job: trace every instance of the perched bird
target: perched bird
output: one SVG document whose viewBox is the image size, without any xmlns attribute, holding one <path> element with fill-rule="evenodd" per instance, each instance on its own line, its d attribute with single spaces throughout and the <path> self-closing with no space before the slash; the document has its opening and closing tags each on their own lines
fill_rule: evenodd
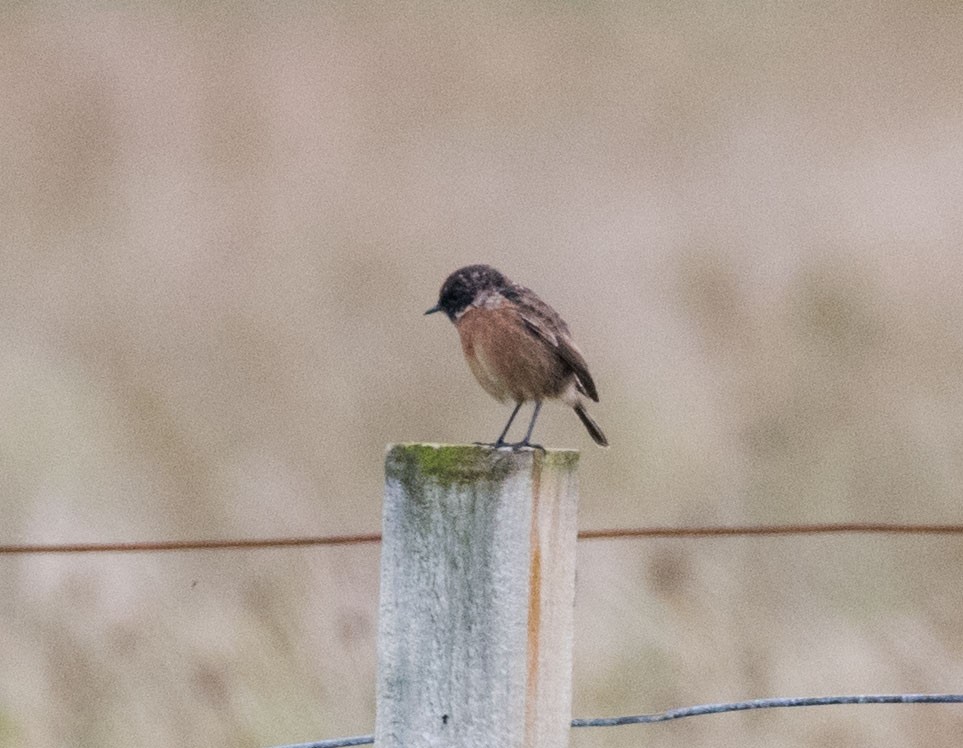
<svg viewBox="0 0 963 748">
<path fill-rule="evenodd" d="M 493 446 L 532 447 L 530 440 L 543 400 L 558 399 L 573 408 L 597 445 L 608 446 L 607 440 L 597 423 L 586 413 L 582 395 L 598 402 L 598 394 L 584 358 L 572 339 L 568 327 L 555 310 L 529 289 L 514 283 L 494 268 L 482 264 L 467 266 L 453 272 L 443 283 L 437 305 L 427 310 L 425 315 L 443 311 L 457 328 L 465 357 L 474 376 L 488 393 L 501 402 L 514 401 L 516 405 L 505 427 Z M 505 437 L 522 404 L 534 400 L 534 411 L 527 431 L 522 442 L 507 444 Z"/>
</svg>

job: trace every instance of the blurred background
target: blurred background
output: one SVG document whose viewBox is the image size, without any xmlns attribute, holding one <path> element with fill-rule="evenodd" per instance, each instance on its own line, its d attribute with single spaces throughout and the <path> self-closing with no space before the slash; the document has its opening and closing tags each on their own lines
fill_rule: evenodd
<svg viewBox="0 0 963 748">
<path fill-rule="evenodd" d="M 377 532 L 387 442 L 493 440 L 508 414 L 473 382 L 449 322 L 423 315 L 449 271 L 486 261 L 549 300 L 568 321 L 593 370 L 603 401 L 591 409 L 614 446 L 597 450 L 569 410 L 546 407 L 535 436 L 547 445 L 582 449 L 580 525 L 584 528 L 759 522 L 963 522 L 963 6 L 955 2 L 745 3 L 115 3 L 9 2 L 0 33 L 0 543 L 160 540 Z M 378 546 L 267 551 L 0 558 L 0 746 L 265 746 L 373 731 Z M 960 691 L 963 686 L 963 539 L 846 537 L 583 542 L 579 548 L 573 711 L 581 717 L 636 713 L 711 701 L 860 692 Z M 963 710 L 952 707 L 838 707 L 709 717 L 661 726 L 574 731 L 574 748 L 637 746 L 958 746 Z"/>
</svg>

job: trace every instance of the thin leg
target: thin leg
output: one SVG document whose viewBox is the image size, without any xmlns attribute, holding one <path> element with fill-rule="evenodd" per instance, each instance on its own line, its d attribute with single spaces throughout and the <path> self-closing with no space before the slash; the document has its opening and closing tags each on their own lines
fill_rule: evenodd
<svg viewBox="0 0 963 748">
<path fill-rule="evenodd" d="M 505 445 L 505 439 L 510 427 L 514 420 L 522 405 L 522 402 L 518 402 L 511 414 L 506 425 L 494 445 L 496 448 Z"/>
<path fill-rule="evenodd" d="M 535 406 L 529 426 L 523 441 L 518 444 L 519 447 L 530 446 L 543 449 L 540 445 L 533 445 L 529 442 L 532 435 L 536 421 L 539 414 L 542 403 L 540 400 L 535 402 Z"/>
</svg>

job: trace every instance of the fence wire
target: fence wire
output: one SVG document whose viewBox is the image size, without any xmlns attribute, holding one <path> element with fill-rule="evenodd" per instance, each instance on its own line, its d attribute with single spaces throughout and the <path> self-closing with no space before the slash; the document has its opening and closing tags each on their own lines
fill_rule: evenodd
<svg viewBox="0 0 963 748">
<path fill-rule="evenodd" d="M 571 723 L 572 728 L 607 727 L 657 723 L 697 716 L 730 712 L 777 708 L 841 705 L 886 704 L 963 703 L 963 694 L 865 694 L 836 696 L 768 698 L 735 702 L 700 705 L 673 709 L 657 713 L 589 719 L 574 719 Z M 303 743 L 282 745 L 273 748 L 338 748 L 374 744 L 373 734 Z"/>
<path fill-rule="evenodd" d="M 609 528 L 582 530 L 577 536 L 584 541 L 610 539 L 655 538 L 715 538 L 841 534 L 895 534 L 928 536 L 963 535 L 963 524 L 912 524 L 856 522 L 846 523 L 726 526 Z M 264 538 L 152 541 L 136 541 L 85 543 L 0 544 L 0 555 L 155 552 L 269 549 L 320 546 L 347 546 L 378 543 L 382 540 L 379 533 L 361 533 L 357 534 Z"/>
</svg>

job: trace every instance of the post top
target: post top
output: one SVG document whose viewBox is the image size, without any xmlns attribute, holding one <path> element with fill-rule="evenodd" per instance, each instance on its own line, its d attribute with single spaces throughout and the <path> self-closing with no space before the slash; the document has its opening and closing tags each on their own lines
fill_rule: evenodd
<svg viewBox="0 0 963 748">
<path fill-rule="evenodd" d="M 441 483 L 462 483 L 474 481 L 481 477 L 497 478 L 521 469 L 536 467 L 565 471 L 574 470 L 577 466 L 580 454 L 579 450 L 526 448 L 518 449 L 502 448 L 496 449 L 489 445 L 420 443 L 410 442 L 389 444 L 386 450 L 386 468 L 389 474 L 409 475 L 413 472 L 430 477 Z"/>
</svg>

